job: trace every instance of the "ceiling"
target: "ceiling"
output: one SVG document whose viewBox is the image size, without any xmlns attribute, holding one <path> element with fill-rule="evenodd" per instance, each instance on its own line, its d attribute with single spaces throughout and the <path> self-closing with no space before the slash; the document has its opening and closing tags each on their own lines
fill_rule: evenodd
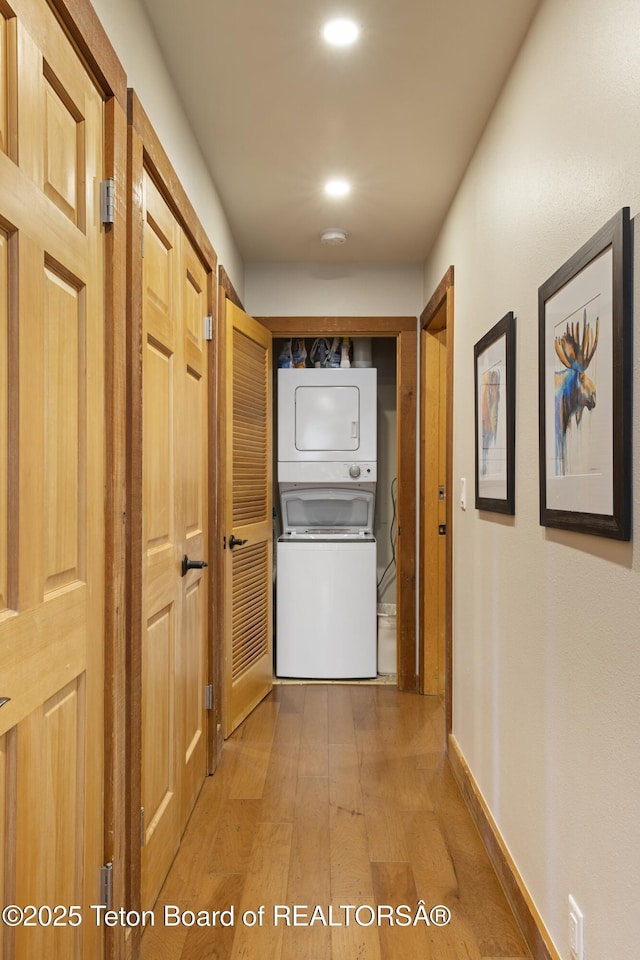
<svg viewBox="0 0 640 960">
<path fill-rule="evenodd" d="M 540 0 L 343 0 L 340 6 L 328 0 L 143 0 L 176 88 L 211 173 L 243 261 L 418 262 L 425 260 Z M 321 38 L 322 25 L 332 16 L 350 16 L 360 24 L 360 38 L 352 48 L 330 48 Z M 324 196 L 323 182 L 338 175 L 348 179 L 353 186 L 349 196 L 334 200 Z M 331 226 L 345 229 L 348 242 L 336 247 L 320 244 L 320 233 Z"/>
</svg>

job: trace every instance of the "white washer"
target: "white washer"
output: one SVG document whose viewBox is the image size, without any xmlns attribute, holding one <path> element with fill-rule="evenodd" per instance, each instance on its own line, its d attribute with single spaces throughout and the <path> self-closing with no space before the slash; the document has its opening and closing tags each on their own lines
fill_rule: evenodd
<svg viewBox="0 0 640 960">
<path fill-rule="evenodd" d="M 319 534 L 314 536 L 281 538 L 277 544 L 276 675 L 280 677 L 319 679 L 350 679 L 375 677 L 377 670 L 376 629 L 376 545 L 373 536 L 354 538 L 335 537 L 330 540 Z"/>
</svg>

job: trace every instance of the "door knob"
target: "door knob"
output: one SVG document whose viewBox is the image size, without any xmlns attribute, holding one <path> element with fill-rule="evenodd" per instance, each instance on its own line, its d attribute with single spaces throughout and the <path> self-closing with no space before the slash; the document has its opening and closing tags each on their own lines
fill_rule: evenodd
<svg viewBox="0 0 640 960">
<path fill-rule="evenodd" d="M 191 569 L 202 569 L 208 566 L 207 562 L 201 560 L 195 561 L 189 560 L 188 556 L 185 554 L 182 560 L 182 577 L 186 576 L 187 572 Z"/>
<path fill-rule="evenodd" d="M 232 534 L 229 538 L 229 548 L 232 549 L 236 546 L 245 544 L 248 541 L 245 539 L 241 539 L 237 538 Z"/>
<path fill-rule="evenodd" d="M 4 706 L 6 703 L 10 702 L 11 698 L 7 697 L 0 697 L 0 707 Z"/>
</svg>

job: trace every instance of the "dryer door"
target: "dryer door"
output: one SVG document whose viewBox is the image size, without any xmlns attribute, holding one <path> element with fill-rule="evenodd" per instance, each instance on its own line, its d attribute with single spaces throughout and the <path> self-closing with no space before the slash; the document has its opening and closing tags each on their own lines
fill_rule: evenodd
<svg viewBox="0 0 640 960">
<path fill-rule="evenodd" d="M 375 462 L 376 455 L 376 369 L 279 369 L 277 381 L 278 397 L 278 462 Z"/>
<path fill-rule="evenodd" d="M 317 386 L 310 384 L 298 386 L 295 391 L 295 447 L 298 452 L 337 453 L 349 454 L 358 450 L 360 443 L 360 391 L 355 385 L 333 386 Z"/>
</svg>

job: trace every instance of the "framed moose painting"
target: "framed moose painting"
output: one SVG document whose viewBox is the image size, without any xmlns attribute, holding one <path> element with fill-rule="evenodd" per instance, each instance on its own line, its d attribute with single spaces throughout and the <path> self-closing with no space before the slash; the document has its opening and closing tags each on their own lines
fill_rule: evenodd
<svg viewBox="0 0 640 960">
<path fill-rule="evenodd" d="M 630 539 L 631 480 L 631 403 L 632 353 L 630 208 L 623 208 L 539 288 L 539 374 L 540 524 L 623 540 Z"/>
<path fill-rule="evenodd" d="M 474 345 L 475 429 L 475 503 L 476 509 L 508 514 L 515 514 L 515 318 L 513 312 L 509 312 Z"/>
</svg>

